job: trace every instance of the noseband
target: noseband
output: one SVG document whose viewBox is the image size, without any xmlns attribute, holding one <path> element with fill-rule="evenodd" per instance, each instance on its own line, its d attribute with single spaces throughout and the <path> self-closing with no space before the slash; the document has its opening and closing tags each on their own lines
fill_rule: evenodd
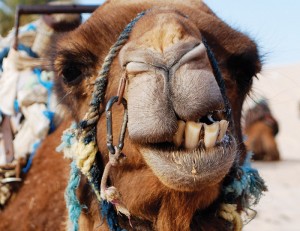
<svg viewBox="0 0 300 231">
<path fill-rule="evenodd" d="M 116 42 L 111 48 L 103 63 L 100 71 L 95 81 L 94 89 L 88 111 L 79 123 L 72 126 L 63 133 L 62 139 L 62 143 L 57 149 L 57 151 L 64 151 L 65 156 L 71 156 L 73 159 L 71 166 L 70 180 L 66 190 L 65 196 L 70 219 L 73 224 L 73 230 L 78 230 L 78 220 L 83 207 L 80 203 L 76 196 L 76 189 L 78 188 L 81 174 L 86 176 L 100 204 L 102 216 L 102 218 L 106 218 L 110 231 L 122 231 L 118 223 L 117 212 L 121 212 L 130 218 L 129 212 L 124 205 L 118 192 L 114 186 L 107 187 L 107 181 L 111 167 L 116 166 L 122 161 L 125 155 L 121 152 L 124 145 L 124 140 L 128 118 L 127 113 L 127 103 L 123 96 L 126 80 L 125 78 L 121 78 L 118 96 L 113 96 L 108 102 L 106 106 L 107 134 L 107 145 L 109 153 L 109 160 L 102 174 L 95 159 L 97 154 L 99 154 L 96 135 L 96 127 L 101 114 L 99 110 L 101 103 L 103 103 L 108 80 L 108 76 L 113 60 L 118 54 L 120 50 L 127 41 L 132 30 L 137 21 L 145 15 L 147 11 L 140 13 L 128 24 L 120 35 Z M 219 215 L 225 219 L 228 212 L 238 214 L 237 210 L 236 206 L 225 206 L 229 204 L 235 204 L 239 197 L 247 193 L 247 197 L 253 195 L 258 199 L 265 188 L 263 181 L 255 170 L 249 167 L 247 161 L 247 166 L 237 166 L 233 173 L 239 172 L 239 179 L 233 178 L 232 182 L 223 191 L 224 197 L 223 201 L 227 203 L 221 206 Z M 230 104 L 226 94 L 225 84 L 215 58 L 205 39 L 203 39 L 212 68 L 223 98 L 227 120 L 233 125 Z M 123 122 L 118 144 L 113 146 L 112 119 L 112 113 L 111 108 L 114 103 L 123 104 L 124 108 Z M 229 221 L 235 224 L 235 230 L 239 230 L 241 226 L 241 221 L 240 216 L 236 214 L 236 221 Z M 227 199 L 226 195 L 230 195 L 234 200 Z M 98 181 L 101 177 L 101 183 Z M 258 183 L 261 187 L 257 187 Z"/>
</svg>

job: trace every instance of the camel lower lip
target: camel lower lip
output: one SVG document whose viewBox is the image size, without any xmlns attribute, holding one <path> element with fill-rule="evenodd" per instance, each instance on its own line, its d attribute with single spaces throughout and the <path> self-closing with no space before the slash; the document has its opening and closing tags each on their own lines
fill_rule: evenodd
<svg viewBox="0 0 300 231">
<path fill-rule="evenodd" d="M 140 150 L 146 162 L 153 171 L 155 175 L 159 178 L 162 183 L 171 188 L 182 191 L 192 191 L 199 190 L 208 185 L 212 185 L 220 182 L 228 172 L 231 167 L 236 155 L 236 144 L 231 136 L 229 136 L 214 147 L 206 150 L 200 148 L 193 150 L 178 150 L 170 148 L 164 149 L 145 147 Z"/>
</svg>

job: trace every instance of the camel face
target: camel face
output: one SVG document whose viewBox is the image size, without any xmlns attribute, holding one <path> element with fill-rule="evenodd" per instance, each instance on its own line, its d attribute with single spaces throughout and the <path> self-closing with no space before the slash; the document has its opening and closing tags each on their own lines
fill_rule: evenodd
<svg viewBox="0 0 300 231">
<path fill-rule="evenodd" d="M 167 187 L 181 191 L 200 191 L 209 186 L 217 187 L 228 172 L 236 156 L 236 137 L 232 134 L 234 130 L 233 125 L 226 120 L 224 104 L 221 92 L 214 75 L 200 31 L 192 21 L 184 15 L 171 10 L 160 10 L 156 9 L 146 14 L 135 26 L 128 41 L 121 50 L 113 66 L 110 77 L 106 96 L 107 100 L 117 93 L 117 87 L 122 71 L 126 72 L 128 82 L 124 96 L 128 102 L 128 135 L 125 141 L 124 153 L 127 154 L 127 163 L 133 162 L 147 165 L 158 179 Z M 55 61 L 57 72 L 61 78 L 58 87 L 64 89 L 64 97 L 76 118 L 81 119 L 86 111 L 93 91 L 93 84 L 100 66 L 99 61 L 94 52 L 98 48 L 85 49 L 92 45 L 86 41 L 75 41 L 81 37 L 75 35 L 61 41 L 61 47 Z M 108 153 L 105 144 L 106 133 L 104 115 L 98 123 L 98 143 L 101 153 Z M 116 108 L 114 114 L 113 125 L 115 134 L 119 133 L 119 128 L 122 121 L 122 108 Z M 106 53 L 99 51 L 99 56 L 104 56 L 108 53 L 108 49 Z M 238 87 L 233 85 L 233 92 Z"/>
<path fill-rule="evenodd" d="M 128 131 L 130 139 L 138 145 L 138 150 L 154 173 L 165 185 L 176 190 L 189 191 L 196 191 L 208 186 L 218 184 L 224 177 L 229 170 L 235 157 L 235 145 L 234 138 L 226 127 L 228 123 L 223 115 L 224 105 L 222 96 L 211 67 L 201 35 L 196 26 L 185 17 L 177 13 L 153 12 L 144 17 L 136 26 L 129 41 L 120 53 L 120 65 L 125 67 L 128 77 L 128 88 L 126 96 L 128 103 Z"/>
<path fill-rule="evenodd" d="M 55 86 L 58 96 L 77 122 L 82 120 L 89 107 L 96 79 L 107 54 L 128 23 L 140 12 L 150 9 L 134 26 L 129 38 L 114 60 L 110 69 L 104 100 L 98 109 L 102 113 L 110 98 L 117 95 L 120 79 L 126 72 L 127 82 L 124 96 L 128 104 L 128 124 L 122 152 L 126 155 L 126 160 L 112 170 L 109 176 L 110 181 L 120 192 L 126 206 L 132 215 L 153 222 L 157 230 L 189 230 L 195 211 L 201 209 L 207 209 L 220 196 L 223 180 L 230 174 L 235 174 L 231 170 L 233 165 L 242 165 L 247 152 L 243 145 L 240 124 L 241 110 L 244 99 L 251 86 L 251 77 L 260 71 L 260 62 L 255 43 L 244 35 L 230 28 L 213 14 L 204 4 L 192 1 L 190 6 L 174 1 L 153 1 L 149 2 L 140 0 L 142 4 L 119 1 L 112 1 L 99 8 L 86 23 L 60 40 L 56 52 L 54 66 L 57 74 Z M 215 76 L 203 39 L 205 39 L 215 56 L 225 83 L 226 93 L 231 105 L 233 121 L 228 121 L 225 108 L 224 97 Z M 98 166 L 104 166 L 108 161 L 108 149 L 106 143 L 106 118 L 103 112 L 97 124 L 97 144 L 101 154 L 97 160 Z M 117 144 L 123 119 L 123 107 L 114 105 L 112 109 L 112 125 L 115 145 Z M 187 205 L 190 209 L 186 212 Z"/>
</svg>

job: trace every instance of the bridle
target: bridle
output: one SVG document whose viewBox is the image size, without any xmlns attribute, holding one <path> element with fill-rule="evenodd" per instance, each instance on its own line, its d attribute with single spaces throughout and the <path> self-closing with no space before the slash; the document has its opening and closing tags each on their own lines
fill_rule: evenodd
<svg viewBox="0 0 300 231">
<path fill-rule="evenodd" d="M 94 89 L 88 111 L 80 122 L 76 125 L 66 130 L 62 138 L 63 142 L 59 149 L 65 152 L 71 152 L 74 160 L 71 166 L 70 180 L 65 195 L 70 219 L 74 226 L 74 230 L 78 229 L 78 221 L 82 208 L 76 196 L 76 190 L 79 184 L 81 174 L 87 178 L 100 204 L 102 217 L 106 219 L 110 230 L 121 230 L 118 222 L 116 210 L 120 211 L 129 218 L 130 214 L 122 202 L 119 194 L 115 186 L 107 187 L 107 181 L 111 167 L 119 165 L 125 157 L 122 151 L 128 118 L 127 109 L 127 103 L 123 96 L 126 83 L 126 74 L 125 70 L 120 81 L 117 97 L 113 96 L 107 103 L 105 108 L 107 125 L 107 146 L 109 153 L 109 160 L 104 169 L 102 176 L 98 165 L 95 160 L 97 153 L 99 153 L 96 136 L 96 126 L 101 115 L 99 111 L 100 106 L 104 101 L 105 92 L 108 80 L 107 80 L 111 65 L 120 50 L 127 41 L 132 30 L 137 21 L 143 17 L 148 11 L 145 11 L 140 13 L 128 24 L 120 35 L 116 42 L 111 48 L 103 63 L 102 67 L 95 81 Z M 212 68 L 223 98 L 227 120 L 233 125 L 233 121 L 232 117 L 230 104 L 226 94 L 225 84 L 216 60 L 205 39 L 203 39 Z M 124 109 L 123 121 L 119 137 L 119 141 L 117 145 L 113 145 L 112 118 L 112 107 L 115 103 L 123 105 Z M 254 174 L 259 176 L 255 178 L 261 185 L 261 190 L 255 196 L 260 197 L 264 184 L 258 173 Z M 252 191 L 248 189 L 248 194 L 253 195 Z M 246 175 L 248 171 L 242 170 Z M 237 192 L 240 197 L 242 192 Z M 230 193 L 234 193 L 235 187 Z M 253 173 L 250 169 L 248 172 Z M 102 178 L 99 184 L 100 177 Z"/>
</svg>

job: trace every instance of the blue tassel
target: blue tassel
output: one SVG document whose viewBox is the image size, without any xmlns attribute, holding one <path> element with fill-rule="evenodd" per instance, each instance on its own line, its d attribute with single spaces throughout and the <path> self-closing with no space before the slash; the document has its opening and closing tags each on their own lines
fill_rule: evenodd
<svg viewBox="0 0 300 231">
<path fill-rule="evenodd" d="M 76 166 L 74 160 L 71 164 L 70 178 L 66 189 L 65 196 L 69 217 L 69 218 L 73 225 L 73 231 L 78 231 L 78 222 L 81 211 L 83 207 L 84 206 L 81 206 L 79 201 L 76 195 L 76 189 L 78 188 L 80 181 L 80 172 Z"/>
<path fill-rule="evenodd" d="M 226 203 L 234 203 L 240 196 L 242 200 L 242 206 L 247 208 L 258 203 L 263 192 L 267 190 L 264 180 L 260 176 L 257 170 L 251 167 L 250 159 L 253 154 L 249 153 L 245 161 L 243 166 L 239 167 L 238 170 L 241 174 L 239 178 L 240 179 L 234 178 L 232 182 L 223 189 L 224 194 Z"/>
<path fill-rule="evenodd" d="M 68 148 L 69 148 L 74 144 L 76 140 L 76 136 L 74 132 L 75 129 L 77 129 L 77 124 L 74 122 L 73 122 L 69 129 L 68 129 L 64 131 L 62 136 L 61 139 L 62 142 L 61 143 L 56 149 L 57 152 L 62 152 L 66 146 L 67 149 Z"/>
<path fill-rule="evenodd" d="M 126 231 L 126 230 L 121 228 L 118 223 L 117 214 L 114 208 L 113 204 L 110 203 L 106 200 L 102 200 L 100 206 L 101 206 L 101 210 L 102 218 L 106 218 L 110 231 Z"/>
<path fill-rule="evenodd" d="M 114 208 L 113 204 L 112 204 L 106 200 L 101 200 L 100 203 L 102 218 L 104 219 L 106 218 L 107 223 L 109 227 L 110 231 L 127 231 L 119 226 L 118 220 L 117 216 L 118 217 L 116 210 Z M 90 184 L 96 189 L 98 189 L 100 188 L 100 184 L 99 179 L 101 178 L 102 174 L 102 173 L 98 167 L 97 164 L 94 163 L 90 170 L 90 176 L 91 176 L 89 180 Z"/>
</svg>

